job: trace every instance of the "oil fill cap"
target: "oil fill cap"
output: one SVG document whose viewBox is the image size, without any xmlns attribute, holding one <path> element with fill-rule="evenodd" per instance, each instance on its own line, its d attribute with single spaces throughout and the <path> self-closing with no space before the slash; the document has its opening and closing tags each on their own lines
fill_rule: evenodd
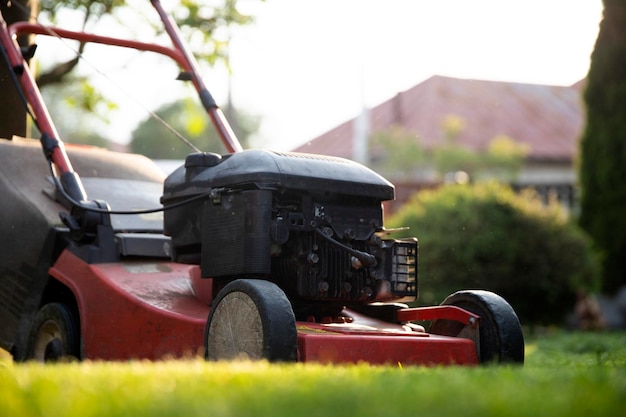
<svg viewBox="0 0 626 417">
<path fill-rule="evenodd" d="M 188 155 L 185 160 L 185 168 L 206 167 L 212 167 L 218 165 L 222 161 L 222 157 L 220 154 L 207 152 L 200 153 L 193 153 Z"/>
</svg>

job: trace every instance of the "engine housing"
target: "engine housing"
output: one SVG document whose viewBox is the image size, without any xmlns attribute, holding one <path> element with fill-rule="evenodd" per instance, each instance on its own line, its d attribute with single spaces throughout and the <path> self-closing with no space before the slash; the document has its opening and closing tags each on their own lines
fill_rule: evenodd
<svg viewBox="0 0 626 417">
<path fill-rule="evenodd" d="M 277 283 L 292 301 L 322 301 L 345 305 L 395 300 L 412 301 L 417 297 L 417 239 L 384 239 L 382 201 L 394 199 L 394 186 L 366 167 L 345 159 L 315 155 L 254 150 L 222 156 L 203 153 L 189 155 L 184 164 L 165 180 L 162 203 L 167 206 L 183 203 L 164 212 L 164 232 L 172 238 L 172 256 L 176 262 L 200 264 L 202 276 L 217 279 L 231 279 L 245 277 L 260 277 Z"/>
</svg>

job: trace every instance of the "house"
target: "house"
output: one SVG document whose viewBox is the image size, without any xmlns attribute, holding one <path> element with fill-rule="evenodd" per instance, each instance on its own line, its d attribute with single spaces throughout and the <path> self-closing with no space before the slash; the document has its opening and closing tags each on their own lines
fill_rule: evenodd
<svg viewBox="0 0 626 417">
<path fill-rule="evenodd" d="M 571 207 L 574 203 L 577 178 L 574 164 L 585 117 L 582 96 L 584 80 L 570 86 L 555 86 L 467 79 L 434 76 L 421 83 L 368 110 L 367 124 L 369 133 L 384 131 L 395 125 L 414 134 L 425 148 L 437 146 L 445 140 L 442 126 L 447 118 L 453 115 L 463 121 L 463 128 L 456 137 L 456 144 L 475 151 L 485 150 L 493 138 L 505 134 L 516 142 L 526 144 L 529 151 L 523 166 L 513 185 L 519 187 L 534 186 L 543 196 L 554 195 Z M 359 121 L 359 117 L 347 121 L 294 150 L 298 152 L 315 153 L 357 159 Z M 397 197 L 396 208 L 415 190 L 428 185 L 418 178 L 413 181 L 389 179 L 396 184 Z M 375 159 L 377 155 L 369 155 L 370 160 Z"/>
</svg>

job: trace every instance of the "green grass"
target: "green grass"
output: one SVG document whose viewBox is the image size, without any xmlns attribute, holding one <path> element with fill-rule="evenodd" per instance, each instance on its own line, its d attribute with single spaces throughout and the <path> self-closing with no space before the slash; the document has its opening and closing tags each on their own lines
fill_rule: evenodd
<svg viewBox="0 0 626 417">
<path fill-rule="evenodd" d="M 591 334 L 558 332 L 527 340 L 527 363 L 522 367 L 462 367 L 428 368 L 418 367 L 326 366 L 306 364 L 276 365 L 265 363 L 207 363 L 202 360 L 116 363 L 102 362 L 48 365 L 12 363 L 8 355 L 0 356 L 0 416 L 88 417 L 93 416 L 209 416 L 213 417 L 226 416 L 326 416 L 463 416 L 556 416 L 581 417 L 626 415 L 626 333 Z"/>
</svg>

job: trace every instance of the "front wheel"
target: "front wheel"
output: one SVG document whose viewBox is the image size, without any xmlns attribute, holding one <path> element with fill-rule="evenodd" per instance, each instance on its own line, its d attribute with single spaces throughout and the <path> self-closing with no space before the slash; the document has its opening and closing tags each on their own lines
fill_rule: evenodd
<svg viewBox="0 0 626 417">
<path fill-rule="evenodd" d="M 36 315 L 29 337 L 27 358 L 42 362 L 53 362 L 63 358 L 67 359 L 80 358 L 80 340 L 79 321 L 76 313 L 66 305 L 62 303 L 51 303 L 43 306 Z"/>
<path fill-rule="evenodd" d="M 500 296 L 492 292 L 480 290 L 463 290 L 448 296 L 441 305 L 451 305 L 462 308 L 481 317 L 479 328 L 478 350 L 480 362 L 484 364 L 494 363 L 516 363 L 520 364 L 524 362 L 524 338 L 519 320 L 512 307 Z M 458 322 L 447 320 L 436 320 L 431 323 L 429 333 L 455 337 L 461 334 L 467 334 L 467 330 L 464 325 Z"/>
<path fill-rule="evenodd" d="M 241 359 L 277 361 L 295 361 L 297 357 L 297 332 L 293 310 L 289 301 L 284 293 L 276 284 L 264 280 L 240 279 L 229 283 L 221 290 L 212 305 L 205 332 L 205 355 L 208 360 L 224 360 Z"/>
</svg>

